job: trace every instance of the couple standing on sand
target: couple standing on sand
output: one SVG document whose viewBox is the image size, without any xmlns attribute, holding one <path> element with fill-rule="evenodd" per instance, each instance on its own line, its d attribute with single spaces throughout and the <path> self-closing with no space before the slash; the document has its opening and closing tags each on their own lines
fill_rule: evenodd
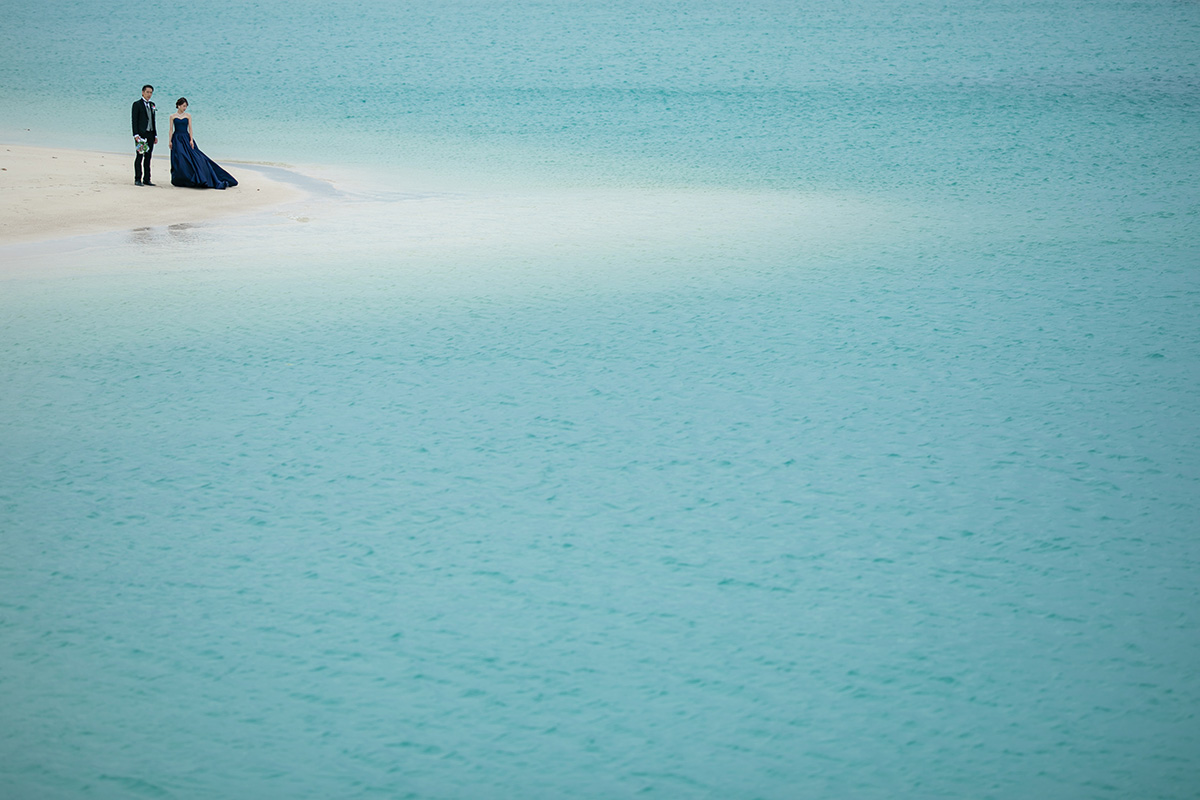
<svg viewBox="0 0 1200 800">
<path fill-rule="evenodd" d="M 181 97 L 176 103 L 176 112 L 170 118 L 172 128 L 170 141 L 171 183 L 176 186 L 223 189 L 237 185 L 236 179 L 195 147 L 191 115 L 187 113 L 188 101 Z M 142 87 L 142 97 L 132 105 L 132 127 L 136 151 L 134 167 L 136 186 L 155 186 L 151 181 L 151 159 L 154 146 L 157 142 L 156 108 L 151 99 L 154 89 L 150 84 Z"/>
</svg>

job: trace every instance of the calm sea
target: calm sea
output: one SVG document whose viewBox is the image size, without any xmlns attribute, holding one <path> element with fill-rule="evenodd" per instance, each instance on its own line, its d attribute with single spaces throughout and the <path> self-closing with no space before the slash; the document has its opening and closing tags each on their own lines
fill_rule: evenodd
<svg viewBox="0 0 1200 800">
<path fill-rule="evenodd" d="M 643 2 L 86 2 L 5 0 L 0 27 L 0 142 L 126 151 L 129 106 L 148 81 L 162 111 L 187 96 L 201 147 L 218 160 L 286 163 L 335 185 L 278 211 L 236 220 L 0 248 L 0 798 L 1195 798 L 1200 780 L 1200 4 L 1191 1 Z"/>
</svg>

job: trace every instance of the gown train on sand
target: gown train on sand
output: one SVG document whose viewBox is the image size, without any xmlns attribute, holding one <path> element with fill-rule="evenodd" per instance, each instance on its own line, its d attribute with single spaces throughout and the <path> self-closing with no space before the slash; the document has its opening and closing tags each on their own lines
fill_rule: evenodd
<svg viewBox="0 0 1200 800">
<path fill-rule="evenodd" d="M 187 119 L 177 118 L 173 120 L 172 142 L 170 159 L 171 165 L 171 183 L 175 186 L 224 189 L 238 184 L 236 179 L 197 148 L 191 145 Z"/>
</svg>

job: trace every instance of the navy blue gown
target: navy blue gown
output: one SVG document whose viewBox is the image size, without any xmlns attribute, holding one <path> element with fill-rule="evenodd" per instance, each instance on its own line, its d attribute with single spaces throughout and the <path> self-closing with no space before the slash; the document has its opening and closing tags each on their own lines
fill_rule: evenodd
<svg viewBox="0 0 1200 800">
<path fill-rule="evenodd" d="M 171 156 L 171 182 L 174 186 L 224 189 L 238 184 L 236 179 L 197 148 L 191 146 L 187 119 L 177 118 L 173 121 Z"/>
</svg>

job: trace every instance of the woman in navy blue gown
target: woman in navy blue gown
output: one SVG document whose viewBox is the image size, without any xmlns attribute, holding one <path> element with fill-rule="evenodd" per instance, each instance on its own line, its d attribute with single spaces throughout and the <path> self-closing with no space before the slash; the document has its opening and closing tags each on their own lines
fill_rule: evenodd
<svg viewBox="0 0 1200 800">
<path fill-rule="evenodd" d="M 194 141 L 194 130 L 191 115 L 187 113 L 188 101 L 181 97 L 176 104 L 177 112 L 170 117 L 172 130 L 169 142 L 171 167 L 171 183 L 175 186 L 224 189 L 238 184 L 236 179 L 197 148 Z"/>
</svg>

